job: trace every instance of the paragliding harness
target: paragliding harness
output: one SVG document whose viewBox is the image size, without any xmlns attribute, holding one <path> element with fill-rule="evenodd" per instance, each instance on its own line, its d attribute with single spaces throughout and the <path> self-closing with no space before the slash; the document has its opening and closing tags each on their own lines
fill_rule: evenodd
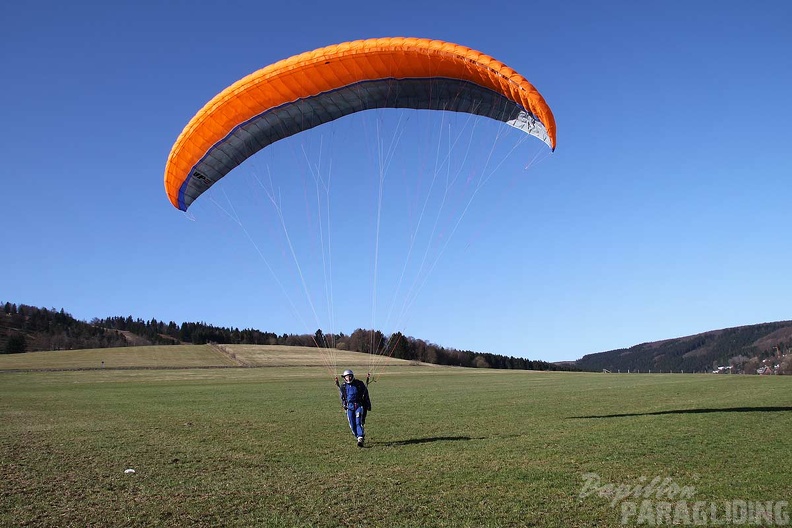
<svg viewBox="0 0 792 528">
<path fill-rule="evenodd" d="M 341 395 L 342 405 L 342 409 L 347 412 L 348 406 L 346 389 L 345 391 L 341 386 L 338 378 L 336 375 L 335 379 L 335 383 L 339 390 Z M 366 380 L 364 387 L 367 389 L 370 381 L 370 373 L 367 373 Z M 368 407 L 364 402 L 360 402 L 355 405 L 366 408 Z M 364 384 L 360 380 L 354 379 L 351 383 L 357 383 Z M 365 419 L 365 413 L 364 415 L 364 421 Z"/>
</svg>

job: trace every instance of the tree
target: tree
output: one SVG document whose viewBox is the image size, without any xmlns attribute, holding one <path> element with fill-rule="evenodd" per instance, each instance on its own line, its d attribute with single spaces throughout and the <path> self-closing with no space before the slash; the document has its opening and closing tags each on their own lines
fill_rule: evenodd
<svg viewBox="0 0 792 528">
<path fill-rule="evenodd" d="M 736 370 L 742 371 L 743 365 L 750 359 L 746 356 L 742 355 L 738 355 L 733 357 L 729 361 L 730 365 L 733 367 L 733 371 Z"/>
<path fill-rule="evenodd" d="M 758 357 L 751 358 L 743 364 L 743 372 L 746 374 L 757 374 L 758 369 L 761 363 Z"/>
<path fill-rule="evenodd" d="M 792 354 L 788 354 L 783 357 L 778 370 L 778 373 L 787 375 L 792 374 Z"/>
<path fill-rule="evenodd" d="M 485 358 L 481 355 L 476 355 L 473 362 L 476 368 L 488 368 L 491 366 L 490 365 Z"/>
<path fill-rule="evenodd" d="M 323 333 L 321 329 L 317 329 L 314 336 L 314 343 L 316 347 L 318 347 L 323 348 L 327 346 L 325 342 L 325 338 Z"/>
<path fill-rule="evenodd" d="M 27 345 L 25 336 L 22 334 L 14 334 L 9 337 L 6 343 L 4 348 L 3 353 L 8 354 L 21 353 L 25 353 Z"/>
<path fill-rule="evenodd" d="M 415 359 L 414 354 L 412 354 L 406 337 L 401 332 L 393 333 L 388 340 L 386 346 L 387 354 L 394 358 L 411 360 Z"/>
</svg>

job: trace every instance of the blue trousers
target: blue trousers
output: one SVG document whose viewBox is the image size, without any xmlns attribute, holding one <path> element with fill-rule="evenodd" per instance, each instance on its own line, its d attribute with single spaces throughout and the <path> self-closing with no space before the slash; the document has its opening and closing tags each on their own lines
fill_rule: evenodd
<svg viewBox="0 0 792 528">
<path fill-rule="evenodd" d="M 357 437 L 365 437 L 364 428 L 366 415 L 366 411 L 363 407 L 356 405 L 350 405 L 347 409 L 347 416 L 350 427 L 354 436 Z"/>
</svg>

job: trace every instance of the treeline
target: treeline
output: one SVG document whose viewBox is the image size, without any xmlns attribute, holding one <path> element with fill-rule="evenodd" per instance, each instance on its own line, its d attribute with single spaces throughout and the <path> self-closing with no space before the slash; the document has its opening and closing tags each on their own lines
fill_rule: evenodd
<svg viewBox="0 0 792 528">
<path fill-rule="evenodd" d="M 14 353 L 53 350 L 119 347 L 134 345 L 204 344 L 208 343 L 229 344 L 330 347 L 357 352 L 383 354 L 405 360 L 447 365 L 481 368 L 545 370 L 578 370 L 573 366 L 561 366 L 543 361 L 449 348 L 398 333 L 388 336 L 377 330 L 358 329 L 350 334 L 324 334 L 321 329 L 312 334 L 280 334 L 252 329 L 225 328 L 203 323 L 178 323 L 127 317 L 94 318 L 88 323 L 76 319 L 65 311 L 7 303 L 3 305 L 4 317 L 0 318 L 0 353 Z"/>
<path fill-rule="evenodd" d="M 0 352 L 9 353 L 43 350 L 61 350 L 83 348 L 100 348 L 126 346 L 128 342 L 122 334 L 77 320 L 63 310 L 41 308 L 22 304 L 18 305 L 6 302 L 3 306 L 3 316 L 0 320 Z"/>
<path fill-rule="evenodd" d="M 221 344 L 270 345 L 316 347 L 329 347 L 358 352 L 382 354 L 401 359 L 444 365 L 484 368 L 542 370 L 578 370 L 574 367 L 566 366 L 562 367 L 543 361 L 447 348 L 398 333 L 388 336 L 377 330 L 357 329 L 349 335 L 343 333 L 325 334 L 321 329 L 312 334 L 279 334 L 259 330 L 219 327 L 202 323 L 183 323 L 179 325 L 173 322 L 166 323 L 153 319 L 149 321 L 127 317 L 114 317 L 105 319 L 93 319 L 92 324 L 113 329 L 128 331 L 157 343 L 180 342 L 198 344 L 214 343 Z"/>
<path fill-rule="evenodd" d="M 579 370 L 574 366 L 561 366 L 543 361 L 456 349 L 444 347 L 397 332 L 389 336 L 384 336 L 381 331 L 358 329 L 348 336 L 343 334 L 333 335 L 325 335 L 319 330 L 309 339 L 315 344 L 306 346 L 331 346 L 337 349 L 368 353 L 383 354 L 394 358 L 442 365 L 483 368 L 534 370 Z"/>
<path fill-rule="evenodd" d="M 110 329 L 128 332 L 146 340 L 153 344 L 205 344 L 209 343 L 226 344 L 306 346 L 316 346 L 312 335 L 305 336 L 289 334 L 278 335 L 272 332 L 267 332 L 254 329 L 244 329 L 220 327 L 201 322 L 186 322 L 179 324 L 172 321 L 167 323 L 153 319 L 147 321 L 128 317 L 112 317 L 101 319 L 93 319 L 90 324 Z"/>
</svg>

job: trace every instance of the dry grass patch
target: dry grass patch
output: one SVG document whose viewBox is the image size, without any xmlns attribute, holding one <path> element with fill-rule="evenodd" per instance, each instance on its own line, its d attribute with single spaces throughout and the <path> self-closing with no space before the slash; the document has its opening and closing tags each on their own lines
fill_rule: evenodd
<svg viewBox="0 0 792 528">
<path fill-rule="evenodd" d="M 405 360 L 367 354 L 358 352 L 344 351 L 332 348 L 322 349 L 311 347 L 304 347 L 269 345 L 221 345 L 227 351 L 234 354 L 236 358 L 253 366 L 270 366 L 274 367 L 291 366 L 323 366 L 326 360 L 340 368 L 357 368 L 364 371 L 374 364 L 384 367 L 407 366 L 416 363 Z"/>
<path fill-rule="evenodd" d="M 208 346 L 200 345 L 176 345 L 172 346 L 149 346 L 96 349 L 34 352 L 19 354 L 0 355 L 0 370 L 22 370 L 128 368 L 184 368 L 207 367 L 226 367 L 235 365 L 232 359 Z"/>
</svg>

